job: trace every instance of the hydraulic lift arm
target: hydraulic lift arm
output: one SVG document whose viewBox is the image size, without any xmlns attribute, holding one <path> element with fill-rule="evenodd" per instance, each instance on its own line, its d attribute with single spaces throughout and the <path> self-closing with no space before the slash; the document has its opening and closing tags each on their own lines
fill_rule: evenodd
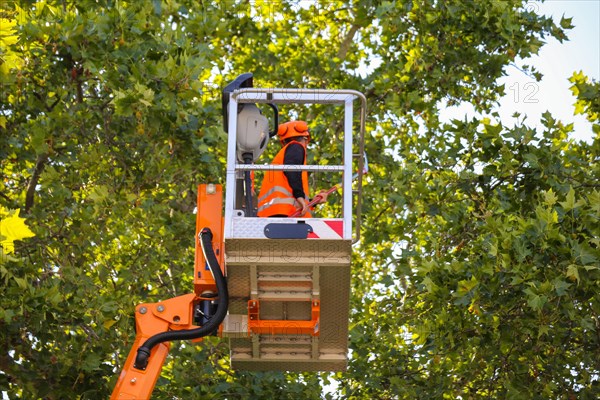
<svg viewBox="0 0 600 400">
<path fill-rule="evenodd" d="M 217 216 L 221 215 L 222 194 L 221 188 L 214 185 L 199 185 L 197 226 L 207 225 L 198 232 L 195 280 L 195 293 L 179 296 L 162 302 L 141 304 L 137 306 L 135 314 L 136 324 L 136 338 L 110 399 L 149 399 L 170 349 L 170 340 L 198 340 L 217 331 L 227 313 L 228 303 L 228 294 L 227 285 L 216 253 L 221 253 L 221 237 L 222 223 L 220 217 L 216 217 L 212 210 L 218 207 Z M 209 226 L 217 231 L 215 236 Z"/>
</svg>

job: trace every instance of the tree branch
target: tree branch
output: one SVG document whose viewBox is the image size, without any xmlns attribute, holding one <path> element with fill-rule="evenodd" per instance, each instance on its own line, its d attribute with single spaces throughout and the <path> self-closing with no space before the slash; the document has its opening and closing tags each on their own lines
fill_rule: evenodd
<svg viewBox="0 0 600 400">
<path fill-rule="evenodd" d="M 48 154 L 41 154 L 38 158 L 30 181 L 27 188 L 25 204 L 25 213 L 29 213 L 34 204 L 34 200 L 35 190 L 42 172 L 43 172 L 48 158 Z"/>
<path fill-rule="evenodd" d="M 356 32 L 360 29 L 360 26 L 356 24 L 352 24 L 343 41 L 338 52 L 338 58 L 343 61 L 345 58 L 349 50 Z"/>
<path fill-rule="evenodd" d="M 40 94 L 34 91 L 33 94 L 38 100 L 44 104 L 44 108 L 45 108 L 47 112 L 51 112 L 60 101 L 62 99 L 59 97 L 57 97 L 53 103 L 49 106 L 46 103 L 46 101 L 44 97 Z"/>
<path fill-rule="evenodd" d="M 10 197 L 4 193 L 0 192 L 0 197 L 1 197 L 8 201 L 12 201 Z"/>
</svg>

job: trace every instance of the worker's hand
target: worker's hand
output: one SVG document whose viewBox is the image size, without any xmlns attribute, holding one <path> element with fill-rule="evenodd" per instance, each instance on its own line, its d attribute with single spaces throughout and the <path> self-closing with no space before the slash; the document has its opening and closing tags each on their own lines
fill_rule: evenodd
<svg viewBox="0 0 600 400">
<path fill-rule="evenodd" d="M 317 204 L 321 204 L 326 203 L 328 196 L 327 190 L 322 190 L 314 197 L 320 197 L 318 201 L 317 200 Z"/>
<path fill-rule="evenodd" d="M 296 204 L 295 204 L 297 209 L 300 210 L 300 215 L 304 215 L 307 211 L 308 213 L 308 204 L 304 197 L 298 197 L 300 198 L 296 198 Z"/>
</svg>

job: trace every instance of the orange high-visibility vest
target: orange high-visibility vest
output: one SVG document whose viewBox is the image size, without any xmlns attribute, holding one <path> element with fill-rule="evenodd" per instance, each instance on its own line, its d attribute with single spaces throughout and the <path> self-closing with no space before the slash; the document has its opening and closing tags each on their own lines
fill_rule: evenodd
<svg viewBox="0 0 600 400">
<path fill-rule="evenodd" d="M 296 201 L 293 196 L 292 189 L 288 182 L 287 178 L 282 170 L 276 171 L 266 171 L 258 198 L 258 208 L 257 215 L 260 217 L 267 217 L 278 214 L 289 215 L 296 211 L 295 205 Z M 282 165 L 284 161 L 285 152 L 287 148 L 292 142 L 284 146 L 275 157 L 272 162 L 272 165 Z M 308 196 L 308 173 L 302 170 L 302 180 L 303 190 L 306 196 Z M 310 210 L 299 218 L 306 218 L 311 217 Z M 303 165 L 306 165 L 306 150 L 305 152 Z"/>
</svg>

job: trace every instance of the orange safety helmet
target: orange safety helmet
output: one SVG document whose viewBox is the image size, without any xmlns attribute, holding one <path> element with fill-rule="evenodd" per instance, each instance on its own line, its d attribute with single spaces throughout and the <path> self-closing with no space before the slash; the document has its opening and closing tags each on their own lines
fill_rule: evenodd
<svg viewBox="0 0 600 400">
<path fill-rule="evenodd" d="M 288 139 L 296 137 L 305 137 L 310 141 L 310 135 L 306 121 L 290 121 L 279 125 L 277 134 L 282 144 Z"/>
</svg>

